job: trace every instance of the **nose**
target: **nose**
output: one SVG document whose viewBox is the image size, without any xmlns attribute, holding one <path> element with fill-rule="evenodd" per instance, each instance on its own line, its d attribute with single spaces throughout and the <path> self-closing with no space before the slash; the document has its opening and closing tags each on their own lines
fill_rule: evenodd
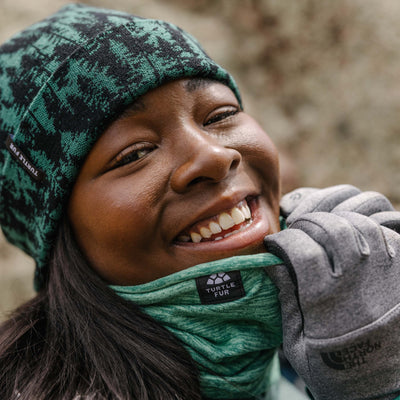
<svg viewBox="0 0 400 400">
<path fill-rule="evenodd" d="M 206 135 L 196 134 L 181 140 L 181 144 L 178 148 L 178 152 L 177 159 L 180 160 L 178 166 L 174 171 L 171 178 L 171 186 L 173 190 L 179 193 L 183 193 L 198 182 L 213 182 L 215 183 L 223 181 L 231 172 L 237 169 L 242 159 L 240 152 L 232 148 L 226 147 L 216 139 Z"/>
</svg>

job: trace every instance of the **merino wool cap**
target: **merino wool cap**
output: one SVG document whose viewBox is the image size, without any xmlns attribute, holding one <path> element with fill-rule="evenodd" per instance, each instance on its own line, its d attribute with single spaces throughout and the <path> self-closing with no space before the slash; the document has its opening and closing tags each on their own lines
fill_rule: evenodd
<svg viewBox="0 0 400 400">
<path fill-rule="evenodd" d="M 77 176 L 85 158 L 104 129 L 127 106 L 138 97 L 166 82 L 185 77 L 202 77 L 217 80 L 229 86 L 241 101 L 236 85 L 228 73 L 208 57 L 194 38 L 177 27 L 164 21 L 145 19 L 120 12 L 96 8 L 72 3 L 55 14 L 21 32 L 0 47 L 0 223 L 6 239 L 34 258 L 36 263 L 35 286 L 39 290 L 47 278 L 46 266 L 53 247 L 55 235 Z"/>
</svg>

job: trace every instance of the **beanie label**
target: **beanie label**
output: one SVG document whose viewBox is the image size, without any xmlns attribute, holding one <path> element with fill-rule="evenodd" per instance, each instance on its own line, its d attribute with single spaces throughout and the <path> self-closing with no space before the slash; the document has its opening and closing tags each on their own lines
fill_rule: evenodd
<svg viewBox="0 0 400 400">
<path fill-rule="evenodd" d="M 27 156 L 23 153 L 13 141 L 9 135 L 5 141 L 6 147 L 12 156 L 23 168 L 32 178 L 38 181 L 43 180 L 45 176 L 44 172 L 34 166 Z"/>
</svg>

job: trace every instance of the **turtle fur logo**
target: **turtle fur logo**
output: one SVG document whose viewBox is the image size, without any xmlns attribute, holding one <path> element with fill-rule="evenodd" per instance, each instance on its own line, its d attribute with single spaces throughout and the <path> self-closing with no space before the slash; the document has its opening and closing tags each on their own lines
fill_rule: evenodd
<svg viewBox="0 0 400 400">
<path fill-rule="evenodd" d="M 200 299 L 202 304 L 215 304 L 233 301 L 242 297 L 246 294 L 243 285 L 240 271 L 230 271 L 228 274 L 223 272 L 204 276 L 196 278 L 196 284 Z"/>
<path fill-rule="evenodd" d="M 32 162 L 29 159 L 15 143 L 9 135 L 5 141 L 6 147 L 12 156 L 22 167 L 32 178 L 38 181 L 43 180 L 45 176 L 44 172 L 34 166 Z"/>
<path fill-rule="evenodd" d="M 367 341 L 359 342 L 352 345 L 333 352 L 321 352 L 320 354 L 323 361 L 327 366 L 333 369 L 340 370 L 349 370 L 354 368 L 361 367 L 363 364 L 367 364 L 370 356 L 377 351 L 381 350 L 381 342 L 372 342 L 368 339 Z"/>
<path fill-rule="evenodd" d="M 214 285 L 223 283 L 228 281 L 231 280 L 230 276 L 226 273 L 217 273 L 219 274 L 214 274 L 210 275 L 207 281 L 207 285 Z"/>
</svg>

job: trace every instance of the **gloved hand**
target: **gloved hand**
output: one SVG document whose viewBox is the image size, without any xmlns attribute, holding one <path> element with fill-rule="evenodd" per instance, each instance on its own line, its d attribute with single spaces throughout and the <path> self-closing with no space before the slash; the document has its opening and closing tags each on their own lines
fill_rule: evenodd
<svg viewBox="0 0 400 400">
<path fill-rule="evenodd" d="M 288 229 L 265 238 L 266 250 L 283 259 L 284 265 L 269 267 L 266 271 L 278 288 L 282 312 L 283 334 L 283 349 L 287 358 L 317 400 L 395 399 L 400 393 L 400 235 L 393 230 L 379 224 L 400 228 L 400 212 L 384 212 L 367 217 L 354 212 L 315 212 L 305 214 L 293 221 Z"/>
<path fill-rule="evenodd" d="M 371 191 L 362 192 L 354 186 L 348 185 L 338 185 L 323 189 L 307 188 L 299 188 L 283 196 L 280 203 L 281 211 L 281 215 L 285 218 L 288 225 L 299 217 L 304 214 L 321 211 L 325 212 L 340 211 L 352 211 L 369 216 L 377 212 L 390 211 L 394 211 L 393 207 L 387 198 L 380 193 Z"/>
</svg>

